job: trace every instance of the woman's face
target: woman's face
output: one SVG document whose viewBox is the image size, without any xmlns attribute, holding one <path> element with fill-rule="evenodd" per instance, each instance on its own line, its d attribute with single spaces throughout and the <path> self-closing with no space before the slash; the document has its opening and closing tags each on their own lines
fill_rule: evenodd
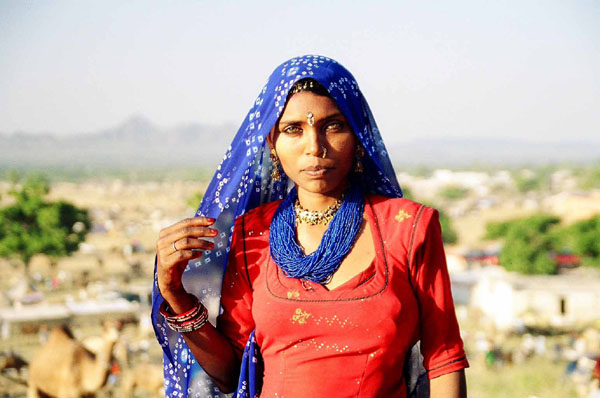
<svg viewBox="0 0 600 398">
<path fill-rule="evenodd" d="M 339 197 L 346 187 L 349 174 L 353 166 L 357 140 L 348 123 L 338 108 L 333 99 L 306 91 L 301 91 L 290 98 L 278 123 L 275 127 L 273 137 L 269 137 L 270 145 L 275 148 L 282 167 L 287 176 L 296 184 L 299 194 L 303 191 L 322 194 L 329 196 Z"/>
</svg>

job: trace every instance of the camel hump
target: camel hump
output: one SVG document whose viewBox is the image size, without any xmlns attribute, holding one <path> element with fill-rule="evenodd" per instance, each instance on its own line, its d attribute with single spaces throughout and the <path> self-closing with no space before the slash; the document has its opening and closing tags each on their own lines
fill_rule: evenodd
<svg viewBox="0 0 600 398">
<path fill-rule="evenodd" d="M 65 324 L 58 325 L 60 326 L 55 327 L 51 333 L 51 337 L 53 335 L 58 335 L 66 337 L 74 340 L 75 338 L 70 328 Z"/>
</svg>

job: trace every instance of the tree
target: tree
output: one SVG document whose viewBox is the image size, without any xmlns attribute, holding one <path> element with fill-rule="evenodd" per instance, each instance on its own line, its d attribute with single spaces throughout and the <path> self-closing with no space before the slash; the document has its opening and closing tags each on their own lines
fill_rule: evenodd
<svg viewBox="0 0 600 398">
<path fill-rule="evenodd" d="M 442 197 L 449 200 L 455 200 L 462 199 L 468 195 L 469 189 L 465 187 L 458 185 L 447 185 L 439 190 L 438 194 Z"/>
<path fill-rule="evenodd" d="M 458 236 L 455 230 L 452 225 L 452 221 L 450 217 L 442 210 L 435 206 L 430 204 L 424 203 L 428 206 L 434 208 L 438 211 L 439 215 L 439 219 L 442 231 L 442 239 L 444 243 L 449 244 L 455 244 L 458 240 Z M 409 188 L 403 187 L 403 193 L 405 198 L 412 200 L 412 193 Z"/>
<path fill-rule="evenodd" d="M 558 252 L 561 247 L 561 242 L 555 226 L 561 221 L 558 217 L 546 215 L 535 215 L 530 217 L 499 223 L 488 223 L 486 239 L 504 239 L 504 243 L 499 256 L 500 262 L 507 270 L 519 272 L 525 274 L 557 274 L 557 266 L 552 258 L 552 254 Z"/>
<path fill-rule="evenodd" d="M 568 243 L 575 253 L 581 256 L 584 260 L 584 264 L 600 266 L 600 214 L 589 219 L 577 222 L 565 228 L 563 235 Z"/>
<path fill-rule="evenodd" d="M 203 191 L 199 191 L 194 194 L 186 200 L 186 205 L 191 208 L 195 209 L 198 207 L 202 200 L 204 192 Z"/>
<path fill-rule="evenodd" d="M 87 210 L 79 208 L 65 201 L 50 202 L 44 199 L 49 191 L 49 183 L 43 176 L 35 175 L 25 180 L 21 187 L 13 182 L 13 187 L 9 193 L 14 199 L 14 203 L 0 209 L 0 257 L 16 257 L 23 261 L 27 274 L 31 258 L 36 254 L 45 254 L 51 257 L 69 256 L 76 251 L 90 229 L 91 223 Z"/>
<path fill-rule="evenodd" d="M 550 166 L 545 167 L 541 167 L 535 170 L 525 169 L 513 174 L 514 182 L 519 193 L 526 193 L 534 191 L 541 192 L 539 191 L 547 190 L 550 186 L 551 173 L 555 170 Z"/>
<path fill-rule="evenodd" d="M 588 190 L 595 189 L 600 187 L 600 163 L 596 163 L 596 164 L 588 166 L 576 171 L 578 178 L 578 184 L 581 189 Z"/>
<path fill-rule="evenodd" d="M 452 222 L 449 216 L 442 210 L 438 209 L 439 215 L 439 220 L 441 225 L 442 233 L 442 239 L 444 243 L 450 244 L 454 244 L 458 242 L 458 237 L 456 232 L 452 225 Z"/>
</svg>

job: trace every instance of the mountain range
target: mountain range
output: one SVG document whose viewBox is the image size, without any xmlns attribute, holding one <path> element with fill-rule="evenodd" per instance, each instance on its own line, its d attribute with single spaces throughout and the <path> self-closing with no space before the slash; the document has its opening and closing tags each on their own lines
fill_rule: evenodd
<svg viewBox="0 0 600 398">
<path fill-rule="evenodd" d="M 193 124 L 181 125 L 171 128 L 160 128 L 144 117 L 135 116 L 112 128 L 92 133 L 68 135 L 15 133 L 11 134 L 0 134 L 0 167 L 37 167 L 94 166 L 115 168 L 137 166 L 181 166 L 192 167 L 216 166 L 237 130 L 237 126 Z M 541 164 L 567 162 L 572 163 L 588 163 L 600 160 L 600 142 L 578 141 L 546 142 L 542 139 L 536 142 L 497 138 L 422 138 L 388 145 L 388 150 L 396 167 L 407 166 L 457 167 L 474 165 L 504 165 Z"/>
</svg>

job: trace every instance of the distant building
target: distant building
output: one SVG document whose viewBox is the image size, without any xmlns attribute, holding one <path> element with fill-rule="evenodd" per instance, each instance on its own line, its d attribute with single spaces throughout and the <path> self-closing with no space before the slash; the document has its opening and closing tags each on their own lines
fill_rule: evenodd
<svg viewBox="0 0 600 398">
<path fill-rule="evenodd" d="M 8 339 L 12 334 L 21 333 L 24 327 L 36 330 L 39 325 L 53 326 L 60 324 L 68 324 L 76 320 L 80 322 L 86 319 L 93 322 L 110 317 L 120 319 L 124 317 L 139 317 L 140 305 L 136 302 L 131 302 L 123 298 L 108 300 L 68 301 L 64 304 L 47 304 L 43 303 L 27 306 L 6 307 L 0 309 L 0 339 Z"/>
<path fill-rule="evenodd" d="M 487 317 L 500 329 L 512 329 L 519 326 L 570 326 L 600 321 L 600 275 L 589 269 L 583 269 L 577 272 L 564 275 L 548 276 L 526 276 L 507 272 L 501 267 L 494 266 L 452 274 L 452 285 L 455 302 L 478 310 Z"/>
</svg>

